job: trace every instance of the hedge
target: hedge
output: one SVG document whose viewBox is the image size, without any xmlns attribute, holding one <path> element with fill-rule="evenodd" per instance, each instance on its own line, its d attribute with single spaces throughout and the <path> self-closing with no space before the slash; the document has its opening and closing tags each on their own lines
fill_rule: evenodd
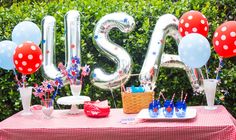
<svg viewBox="0 0 236 140">
<path fill-rule="evenodd" d="M 11 33 L 14 27 L 20 22 L 26 20 L 32 21 L 40 26 L 42 18 L 47 15 L 51 15 L 55 17 L 57 21 L 56 52 L 57 63 L 64 61 L 64 26 L 63 19 L 66 12 L 70 10 L 78 10 L 81 14 L 81 53 L 83 64 L 89 64 L 93 70 L 97 66 L 104 68 L 109 72 L 114 70 L 115 64 L 97 51 L 93 42 L 93 31 L 97 22 L 105 15 L 111 13 L 120 11 L 125 12 L 134 17 L 136 24 L 135 30 L 127 34 L 123 34 L 119 30 L 115 29 L 110 33 L 110 39 L 125 48 L 130 54 L 134 62 L 133 67 L 133 73 L 139 73 L 141 69 L 147 50 L 148 45 L 156 22 L 161 15 L 169 13 L 175 15 L 178 19 L 184 13 L 190 10 L 196 10 L 202 12 L 208 19 L 210 26 L 209 34 L 207 38 L 211 44 L 212 53 L 208 64 L 210 69 L 210 77 L 215 77 L 214 71 L 218 64 L 218 57 L 213 48 L 212 43 L 212 36 L 216 28 L 225 21 L 230 20 L 235 20 L 236 11 L 235 7 L 236 3 L 234 0 L 220 1 L 211 0 L 207 1 L 201 0 L 183 0 L 179 1 L 163 0 L 151 0 L 145 1 L 135 0 L 131 1 L 121 0 L 99 0 L 95 1 L 91 0 L 77 0 L 33 1 L 17 1 L 1 1 L 0 14 L 0 41 L 8 39 L 11 40 Z M 185 71 L 178 69 L 161 68 L 158 79 L 156 83 L 156 93 L 163 89 L 168 99 L 175 92 L 179 98 L 182 90 L 189 93 L 187 101 L 189 106 L 200 105 L 207 105 L 204 94 L 195 95 L 192 90 Z M 13 72 L 0 69 L 0 121 L 21 110 L 22 106 L 14 79 Z M 234 87 L 236 78 L 235 58 L 224 59 L 225 64 L 221 76 L 221 83 L 217 92 L 216 104 L 224 105 L 235 118 L 236 114 L 236 88 Z M 93 86 L 90 82 L 89 78 L 86 77 L 81 94 L 90 96 L 92 100 L 103 100 L 108 99 L 112 108 L 114 106 L 110 91 L 105 91 Z M 165 51 L 169 53 L 177 54 L 177 47 L 172 38 L 168 37 L 166 43 Z M 29 84 L 40 83 L 43 79 L 40 71 L 28 77 Z M 122 107 L 120 89 L 114 90 L 115 100 L 118 107 Z M 132 77 L 126 84 L 127 86 L 140 84 L 137 77 Z M 63 96 L 70 95 L 69 86 L 63 87 L 61 93 L 57 98 Z M 32 97 L 32 104 L 39 104 L 39 99 Z"/>
</svg>

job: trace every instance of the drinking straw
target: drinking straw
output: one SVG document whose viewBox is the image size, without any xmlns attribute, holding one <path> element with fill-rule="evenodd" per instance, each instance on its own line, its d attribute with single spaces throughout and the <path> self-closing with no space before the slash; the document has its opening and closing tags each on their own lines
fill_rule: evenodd
<svg viewBox="0 0 236 140">
<path fill-rule="evenodd" d="M 183 102 L 185 102 L 187 98 L 187 92 L 186 94 Z"/>
<path fill-rule="evenodd" d="M 183 95 L 183 91 L 182 89 L 181 96 L 181 101 L 182 103 Z"/>
<path fill-rule="evenodd" d="M 166 98 L 164 96 L 162 92 L 160 93 L 162 97 L 164 100 L 165 102 L 166 100 Z"/>
<path fill-rule="evenodd" d="M 160 99 L 160 97 L 162 93 L 160 91 L 158 98 L 158 102 Z"/>
<path fill-rule="evenodd" d="M 172 104 L 175 96 L 175 93 L 174 93 L 171 100 L 170 104 Z"/>
<path fill-rule="evenodd" d="M 209 79 L 209 77 L 208 68 L 206 64 L 205 67 L 205 68 L 207 79 Z"/>
</svg>

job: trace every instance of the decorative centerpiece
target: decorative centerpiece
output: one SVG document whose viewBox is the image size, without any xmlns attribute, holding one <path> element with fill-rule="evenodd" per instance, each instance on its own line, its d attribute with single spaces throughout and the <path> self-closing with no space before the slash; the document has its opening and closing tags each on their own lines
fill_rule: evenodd
<svg viewBox="0 0 236 140">
<path fill-rule="evenodd" d="M 20 81 L 14 69 L 15 79 L 17 81 L 18 87 L 20 94 L 22 102 L 23 108 L 23 112 L 20 114 L 23 115 L 30 115 L 32 114 L 30 110 L 31 99 L 32 93 L 32 87 L 29 87 L 27 83 L 27 80 L 26 75 L 31 74 L 32 74 L 37 71 L 40 67 L 42 63 L 42 53 L 41 49 L 37 45 L 32 42 L 28 41 L 27 41 L 22 44 L 18 45 L 15 50 L 15 52 L 13 56 L 13 60 L 16 70 L 22 74 L 21 80 Z"/>
<path fill-rule="evenodd" d="M 63 97 L 58 99 L 57 102 L 57 103 L 67 105 L 72 105 L 69 113 L 72 114 L 78 114 L 79 112 L 78 107 L 77 109 L 77 104 L 83 104 L 85 100 L 86 101 L 90 101 L 90 98 L 86 96 L 80 96 L 81 91 L 84 77 L 89 75 L 90 71 L 89 65 L 85 65 L 84 67 L 80 67 L 80 59 L 77 57 L 72 57 L 71 62 L 72 65 L 67 69 L 66 68 L 62 63 L 59 63 L 58 68 L 59 68 L 62 75 L 66 77 L 66 78 L 70 83 L 70 87 L 72 94 L 72 96 Z"/>
<path fill-rule="evenodd" d="M 56 96 L 59 92 L 59 90 L 63 85 L 62 80 L 58 78 L 56 78 L 55 81 L 49 80 L 51 81 L 46 81 L 42 82 L 42 85 L 35 84 L 34 89 L 33 87 L 34 91 L 33 94 L 41 99 L 42 111 L 45 116 L 45 118 L 51 118 L 51 114 L 53 113 L 54 107 L 54 100 Z M 56 87 L 56 91 L 55 89 L 54 87 Z"/>
</svg>

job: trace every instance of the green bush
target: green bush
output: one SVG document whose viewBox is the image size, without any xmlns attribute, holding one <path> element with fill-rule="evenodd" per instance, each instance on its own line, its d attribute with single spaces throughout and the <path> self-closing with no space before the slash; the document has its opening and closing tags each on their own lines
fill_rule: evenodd
<svg viewBox="0 0 236 140">
<path fill-rule="evenodd" d="M 184 13 L 190 10 L 197 10 L 201 12 L 207 17 L 210 24 L 210 29 L 208 39 L 211 43 L 212 36 L 216 28 L 222 23 L 227 20 L 235 20 L 236 11 L 235 7 L 236 3 L 234 0 L 221 1 L 209 0 L 211 1 L 195 0 L 183 0 L 175 2 L 168 0 L 151 0 L 145 1 L 135 0 L 127 2 L 124 0 L 86 0 L 82 1 L 78 0 L 38 1 L 25 1 L 21 2 L 12 0 L 14 1 L 1 1 L 0 14 L 0 41 L 8 39 L 11 40 L 11 32 L 16 24 L 24 20 L 28 20 L 32 21 L 40 26 L 42 18 L 47 15 L 51 15 L 55 17 L 57 21 L 56 53 L 57 62 L 64 60 L 64 32 L 63 19 L 66 12 L 70 10 L 78 10 L 81 14 L 81 39 L 82 63 L 90 64 L 92 69 L 97 66 L 103 67 L 108 71 L 113 71 L 115 64 L 102 55 L 96 50 L 95 45 L 92 40 L 93 35 L 93 31 L 97 22 L 105 15 L 109 13 L 121 11 L 125 12 L 133 16 L 136 22 L 135 30 L 128 34 L 124 34 L 115 29 L 110 34 L 110 39 L 125 48 L 130 54 L 134 62 L 133 69 L 133 73 L 139 73 L 146 54 L 148 45 L 156 22 L 161 15 L 168 13 L 175 15 L 178 19 Z M 188 105 L 206 105 L 205 97 L 202 95 L 194 96 L 190 85 L 184 70 L 161 68 L 158 79 L 156 93 L 163 89 L 166 95 L 169 99 L 175 91 L 179 98 L 181 90 L 188 92 L 189 96 L 187 101 Z M 0 69 L 0 121 L 8 117 L 22 109 L 18 91 L 14 80 L 13 72 Z M 236 114 L 236 91 L 235 86 L 236 75 L 235 58 L 224 60 L 225 64 L 221 76 L 222 82 L 217 93 L 216 103 L 224 105 L 232 114 L 235 118 Z M 114 107 L 110 91 L 105 91 L 92 86 L 88 77 L 84 83 L 82 94 L 90 96 L 94 100 L 101 100 L 108 99 L 111 105 Z M 209 63 L 211 77 L 215 76 L 214 71 L 218 64 L 218 58 L 212 47 L 212 54 Z M 171 38 L 167 38 L 165 51 L 170 53 L 177 54 L 177 46 Z M 37 73 L 28 77 L 29 84 L 39 83 L 44 80 L 39 71 Z M 121 101 L 120 89 L 114 91 L 117 106 L 122 108 Z M 132 84 L 138 85 L 138 77 L 132 77 L 126 85 L 129 86 Z M 60 96 L 64 96 L 69 93 L 69 87 L 65 85 Z M 32 98 L 32 104 L 38 104 L 40 99 Z M 220 90 L 225 90 L 230 93 L 224 95 Z"/>
</svg>

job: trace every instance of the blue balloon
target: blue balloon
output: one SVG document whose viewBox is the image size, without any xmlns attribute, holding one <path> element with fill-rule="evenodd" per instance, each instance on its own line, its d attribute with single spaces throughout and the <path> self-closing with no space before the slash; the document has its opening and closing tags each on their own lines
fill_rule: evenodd
<svg viewBox="0 0 236 140">
<path fill-rule="evenodd" d="M 15 43 L 11 41 L 6 40 L 1 42 L 0 43 L 0 67 L 7 70 L 11 70 L 15 68 L 13 61 L 13 56 L 16 46 L 17 48 L 17 44 L 15 44 Z"/>
<path fill-rule="evenodd" d="M 12 32 L 12 41 L 16 43 L 18 45 L 19 45 L 27 41 L 30 41 L 38 45 L 41 43 L 41 39 L 42 35 L 41 31 L 38 26 L 34 23 L 29 21 L 25 21 L 21 22 L 15 26 Z"/>
<path fill-rule="evenodd" d="M 182 38 L 179 44 L 178 48 L 178 52 L 181 60 L 188 66 L 192 68 L 199 68 L 206 64 L 210 57 L 211 50 L 210 49 L 210 45 L 208 41 L 205 37 L 200 34 L 196 33 L 191 33 Z"/>
</svg>

